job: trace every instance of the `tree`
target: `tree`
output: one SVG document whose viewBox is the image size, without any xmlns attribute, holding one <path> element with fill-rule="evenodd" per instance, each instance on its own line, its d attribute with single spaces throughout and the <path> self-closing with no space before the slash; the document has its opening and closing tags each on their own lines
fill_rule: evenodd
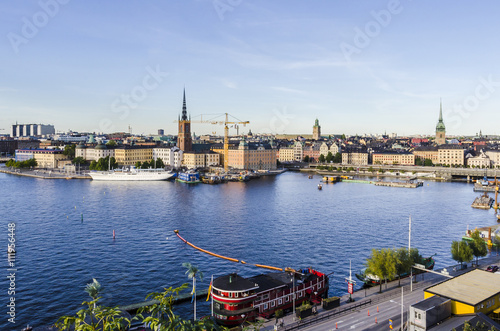
<svg viewBox="0 0 500 331">
<path fill-rule="evenodd" d="M 422 159 L 420 158 L 416 158 L 415 160 L 415 164 L 418 166 L 422 166 L 423 164 Z"/>
<path fill-rule="evenodd" d="M 391 279 L 396 273 L 396 260 L 395 255 L 393 250 L 389 249 L 382 249 L 378 250 L 373 248 L 371 254 L 367 261 L 366 260 L 367 272 L 371 273 L 380 278 L 380 288 L 379 292 L 382 293 L 382 284 L 383 280 Z"/>
<path fill-rule="evenodd" d="M 327 163 L 329 163 L 333 161 L 333 155 L 331 151 L 330 150 L 327 154 L 327 155 L 325 159 Z"/>
<path fill-rule="evenodd" d="M 424 162 L 424 166 L 433 166 L 433 163 L 431 159 L 425 159 Z"/>
<path fill-rule="evenodd" d="M 96 169 L 97 167 L 97 162 L 94 160 L 92 160 L 89 167 L 90 170 L 98 170 Z"/>
<path fill-rule="evenodd" d="M 140 169 L 142 165 L 140 161 L 138 161 L 135 163 L 135 167 L 138 169 Z"/>
<path fill-rule="evenodd" d="M 310 160 L 310 159 L 309 155 L 306 155 L 305 157 L 304 155 L 303 162 L 309 162 Z"/>
<path fill-rule="evenodd" d="M 371 165 L 368 169 L 369 172 L 373 173 L 375 171 L 373 167 Z"/>
<path fill-rule="evenodd" d="M 322 154 L 321 154 L 318 159 L 318 160 L 320 163 L 324 163 L 325 161 L 325 156 Z"/>
<path fill-rule="evenodd" d="M 398 276 L 398 286 L 401 286 L 400 280 L 402 275 L 405 274 L 409 274 L 412 264 L 411 256 L 410 255 L 407 248 L 400 248 L 396 250 L 395 251 L 396 269 L 396 273 Z"/>
<path fill-rule="evenodd" d="M 87 161 L 82 157 L 75 157 L 72 161 L 73 164 L 85 164 Z"/>
<path fill-rule="evenodd" d="M 71 145 L 66 145 L 64 148 L 63 155 L 67 156 L 71 159 L 72 159 L 76 156 L 75 155 L 76 144 L 69 144 Z"/>
<path fill-rule="evenodd" d="M 156 168 L 165 168 L 165 165 L 162 159 L 161 158 L 157 158 L 156 161 Z"/>
<path fill-rule="evenodd" d="M 106 144 L 106 146 L 110 147 L 115 146 L 117 145 L 116 141 L 112 140 L 109 140 Z"/>
<path fill-rule="evenodd" d="M 336 153 L 332 160 L 333 163 L 342 163 L 342 155 L 339 151 L 338 153 Z"/>
<path fill-rule="evenodd" d="M 481 239 L 481 235 L 479 231 L 479 230 L 476 229 L 471 235 L 472 241 L 468 243 L 472 250 L 473 254 L 476 258 L 476 265 L 477 265 L 479 257 L 483 257 L 487 255 L 487 248 L 486 243 L 482 237 Z"/>
<path fill-rule="evenodd" d="M 451 247 L 451 249 L 452 259 L 460 263 L 462 269 L 462 263 L 465 262 L 470 262 L 473 258 L 473 253 L 472 249 L 466 242 L 462 241 L 453 241 Z"/>
<path fill-rule="evenodd" d="M 193 287 L 192 291 L 194 304 L 194 319 L 196 322 L 196 276 L 199 275 L 201 282 L 203 279 L 203 273 L 195 266 L 188 262 L 185 262 L 181 265 L 186 268 L 187 268 L 186 273 L 188 275 L 188 279 L 192 279 L 193 281 Z"/>
<path fill-rule="evenodd" d="M 98 296 L 100 292 L 102 287 L 100 283 L 94 278 L 93 277 L 93 282 L 86 285 L 85 291 L 86 291 L 93 300 L 95 304 L 98 299 Z"/>
</svg>

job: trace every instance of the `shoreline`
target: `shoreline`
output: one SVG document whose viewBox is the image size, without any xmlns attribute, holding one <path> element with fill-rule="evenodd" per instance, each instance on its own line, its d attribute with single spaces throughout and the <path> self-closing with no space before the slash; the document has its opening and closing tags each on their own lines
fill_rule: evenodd
<svg viewBox="0 0 500 331">
<path fill-rule="evenodd" d="M 91 177 L 87 175 L 80 175 L 76 174 L 64 173 L 48 170 L 24 170 L 18 169 L 19 171 L 8 170 L 4 168 L 0 168 L 0 173 L 4 173 L 12 175 L 43 179 L 91 179 Z"/>
</svg>

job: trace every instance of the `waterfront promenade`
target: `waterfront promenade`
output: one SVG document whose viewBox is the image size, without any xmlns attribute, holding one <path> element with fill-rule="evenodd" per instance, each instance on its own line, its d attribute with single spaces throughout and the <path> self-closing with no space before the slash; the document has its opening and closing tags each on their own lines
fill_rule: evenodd
<svg viewBox="0 0 500 331">
<path fill-rule="evenodd" d="M 399 330 L 401 322 L 401 289 L 398 285 L 398 279 L 383 286 L 383 292 L 379 294 L 379 286 L 358 290 L 351 295 L 355 302 L 349 302 L 349 294 L 341 296 L 341 306 L 333 310 L 325 311 L 318 305 L 318 314 L 299 321 L 294 318 L 292 314 L 285 316 L 283 320 L 284 326 L 277 330 L 315 330 L 319 331 L 342 330 L 376 330 L 389 329 L 389 320 L 392 320 L 393 330 Z M 444 276 L 432 273 L 416 275 L 416 280 L 413 284 L 413 291 L 410 291 L 410 282 L 409 277 L 401 280 L 403 291 L 403 304 L 404 322 L 407 322 L 407 313 L 409 306 L 424 299 L 424 289 L 449 278 Z M 479 260 L 478 268 L 485 269 L 491 264 L 500 264 L 500 255 L 494 253 L 490 256 Z M 457 276 L 470 271 L 471 263 L 468 269 L 460 270 L 452 266 L 446 268 L 450 276 Z M 275 330 L 275 318 L 266 322 L 261 330 Z M 330 286 L 347 286 L 345 282 L 341 284 L 330 284 Z M 436 272 L 442 272 L 439 268 Z"/>
</svg>

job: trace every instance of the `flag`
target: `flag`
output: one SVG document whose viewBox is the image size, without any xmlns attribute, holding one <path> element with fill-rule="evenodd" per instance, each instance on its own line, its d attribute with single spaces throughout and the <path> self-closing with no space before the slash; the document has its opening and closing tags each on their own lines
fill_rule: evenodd
<svg viewBox="0 0 500 331">
<path fill-rule="evenodd" d="M 206 301 L 209 301 L 211 292 L 212 282 L 210 282 L 209 289 L 208 288 L 208 293 Z"/>
</svg>

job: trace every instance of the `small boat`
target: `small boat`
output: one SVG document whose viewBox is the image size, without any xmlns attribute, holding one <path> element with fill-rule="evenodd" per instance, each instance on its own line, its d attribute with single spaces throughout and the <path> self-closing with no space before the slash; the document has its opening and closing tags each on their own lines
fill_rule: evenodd
<svg viewBox="0 0 500 331">
<path fill-rule="evenodd" d="M 322 190 L 322 184 L 318 184 L 318 190 Z"/>
<path fill-rule="evenodd" d="M 313 179 L 313 175 L 309 175 L 308 178 L 309 179 Z"/>
<path fill-rule="evenodd" d="M 179 172 L 177 177 L 176 180 L 177 181 L 189 184 L 194 184 L 199 183 L 201 182 L 199 172 L 189 171 L 187 172 Z"/>
</svg>

